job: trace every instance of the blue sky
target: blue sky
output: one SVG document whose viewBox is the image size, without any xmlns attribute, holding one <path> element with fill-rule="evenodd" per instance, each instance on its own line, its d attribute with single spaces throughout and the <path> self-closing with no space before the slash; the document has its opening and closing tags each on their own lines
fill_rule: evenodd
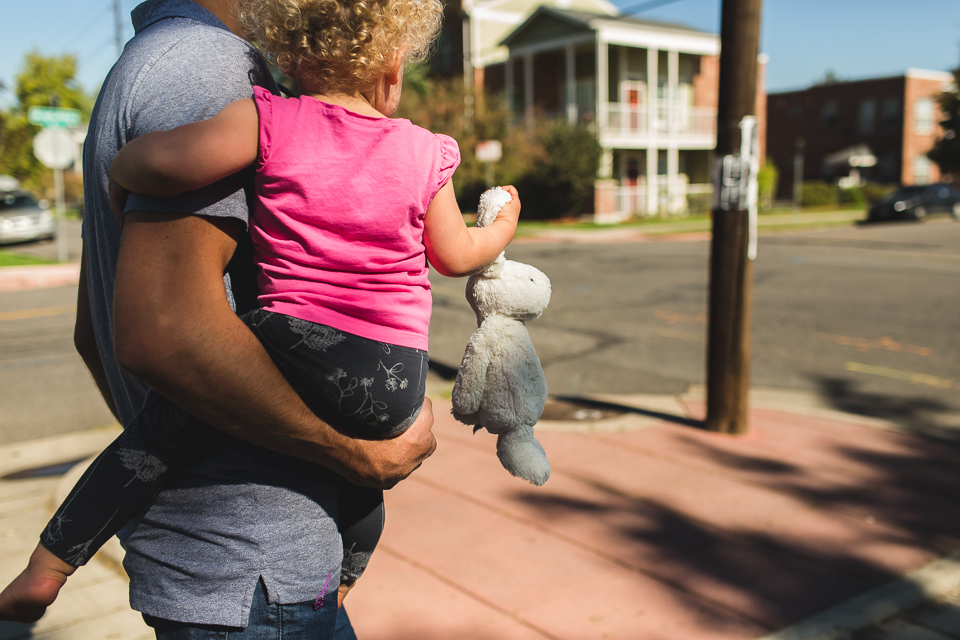
<svg viewBox="0 0 960 640">
<path fill-rule="evenodd" d="M 823 77 L 828 69 L 844 80 L 899 74 L 909 68 L 947 70 L 960 66 L 960 0 L 764 0 L 761 50 L 770 56 L 767 79 L 768 91 L 802 88 Z M 0 14 L 3 20 L 3 36 L 0 40 L 0 79 L 8 88 L 0 97 L 0 103 L 7 103 L 25 52 L 35 48 L 45 54 L 75 53 L 79 61 L 79 80 L 88 91 L 96 89 L 115 59 L 113 0 L 0 0 Z M 707 31 L 719 33 L 720 0 L 676 0 L 642 13 L 640 17 L 681 23 Z M 128 13 L 138 0 L 120 0 L 125 14 L 123 20 L 124 40 L 132 36 Z M 641 5 L 641 0 L 612 0 L 620 7 Z"/>
</svg>

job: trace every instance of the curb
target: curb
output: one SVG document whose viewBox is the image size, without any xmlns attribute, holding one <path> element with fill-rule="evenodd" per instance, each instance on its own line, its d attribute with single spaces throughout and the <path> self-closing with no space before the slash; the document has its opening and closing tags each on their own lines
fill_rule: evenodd
<svg viewBox="0 0 960 640">
<path fill-rule="evenodd" d="M 12 266 L 0 268 L 0 293 L 32 289 L 57 287 L 77 284 L 79 279 L 80 263 L 68 263 L 66 264 Z"/>
<path fill-rule="evenodd" d="M 861 595 L 792 626 L 755 640 L 839 640 L 849 638 L 850 634 L 885 620 L 897 614 L 944 595 L 960 587 L 960 552 L 955 552 L 949 556 L 936 560 L 904 577 Z"/>
<path fill-rule="evenodd" d="M 110 426 L 12 444 L 0 447 L 0 476 L 37 468 L 72 462 L 98 453 L 117 437 L 120 432 L 119 426 Z"/>
</svg>

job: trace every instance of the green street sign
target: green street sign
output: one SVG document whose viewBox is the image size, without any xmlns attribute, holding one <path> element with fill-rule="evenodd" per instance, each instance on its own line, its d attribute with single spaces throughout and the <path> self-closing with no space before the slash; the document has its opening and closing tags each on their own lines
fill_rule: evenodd
<svg viewBox="0 0 960 640">
<path fill-rule="evenodd" d="M 81 115 L 79 110 L 66 108 L 40 107 L 31 107 L 28 112 L 28 120 L 31 124 L 38 125 L 45 127 L 69 127 L 79 125 L 81 121 Z"/>
</svg>

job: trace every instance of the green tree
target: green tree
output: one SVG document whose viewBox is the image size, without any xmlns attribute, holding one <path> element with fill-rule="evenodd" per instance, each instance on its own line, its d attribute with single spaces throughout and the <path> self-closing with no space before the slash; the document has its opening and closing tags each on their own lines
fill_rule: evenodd
<svg viewBox="0 0 960 640">
<path fill-rule="evenodd" d="M 573 215 L 593 210 L 593 194 L 602 150 L 594 132 L 586 126 L 571 126 L 564 118 L 545 122 L 535 133 L 535 138 L 541 151 L 538 159 L 519 181 L 527 200 L 522 204 L 527 217 L 544 218 Z"/>
<path fill-rule="evenodd" d="M 397 114 L 431 131 L 449 135 L 458 141 L 462 158 L 454 179 L 455 191 L 462 210 L 474 212 L 481 193 L 486 187 L 486 166 L 476 159 L 475 149 L 478 141 L 499 140 L 503 148 L 503 158 L 493 166 L 494 184 L 515 184 L 521 192 L 524 218 L 547 218 L 579 213 L 592 209 L 593 186 L 598 168 L 601 150 L 595 134 L 586 127 L 572 127 L 563 120 L 535 119 L 535 127 L 524 126 L 511 112 L 502 96 L 472 96 L 460 79 L 441 80 L 426 77 L 407 70 L 404 80 L 404 96 Z"/>
<path fill-rule="evenodd" d="M 84 120 L 88 119 L 91 108 L 91 101 L 76 80 L 77 65 L 75 56 L 65 55 L 48 57 L 34 51 L 26 54 L 13 91 L 16 102 L 8 111 L 0 112 L 0 174 L 12 175 L 29 189 L 42 193 L 49 189 L 49 172 L 34 156 L 32 146 L 34 136 L 39 132 L 40 127 L 28 123 L 27 115 L 31 106 L 54 106 L 79 109 Z"/>
<path fill-rule="evenodd" d="M 759 169 L 758 176 L 758 191 L 759 209 L 768 210 L 772 207 L 777 188 L 779 177 L 779 171 L 773 162 L 768 158 L 763 166 Z"/>
<path fill-rule="evenodd" d="M 960 87 L 960 67 L 953 72 L 955 80 L 951 88 L 943 92 L 939 97 L 939 102 L 944 118 L 940 123 L 943 129 L 943 134 L 936 142 L 927 156 L 937 164 L 943 173 L 960 173 Z"/>
</svg>

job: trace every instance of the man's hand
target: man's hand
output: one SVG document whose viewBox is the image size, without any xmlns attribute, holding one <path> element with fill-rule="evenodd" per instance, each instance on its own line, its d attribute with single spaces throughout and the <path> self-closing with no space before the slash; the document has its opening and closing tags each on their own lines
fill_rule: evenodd
<svg viewBox="0 0 960 640">
<path fill-rule="evenodd" d="M 229 306 L 223 287 L 222 274 L 244 229 L 233 220 L 132 212 L 126 216 L 118 263 L 114 309 L 114 346 L 119 365 L 201 420 L 243 440 L 324 466 L 361 485 L 389 488 L 412 473 L 435 448 L 432 407 L 427 399 L 417 421 L 400 437 L 385 441 L 364 441 L 348 438 L 317 418 L 282 376 L 260 342 Z"/>
<path fill-rule="evenodd" d="M 398 437 L 386 440 L 364 440 L 348 439 L 343 448 L 342 468 L 333 469 L 355 484 L 388 490 L 413 473 L 435 450 L 437 446 L 436 439 L 432 432 L 434 418 L 430 399 L 426 398 L 419 416 L 412 426 Z"/>
</svg>

